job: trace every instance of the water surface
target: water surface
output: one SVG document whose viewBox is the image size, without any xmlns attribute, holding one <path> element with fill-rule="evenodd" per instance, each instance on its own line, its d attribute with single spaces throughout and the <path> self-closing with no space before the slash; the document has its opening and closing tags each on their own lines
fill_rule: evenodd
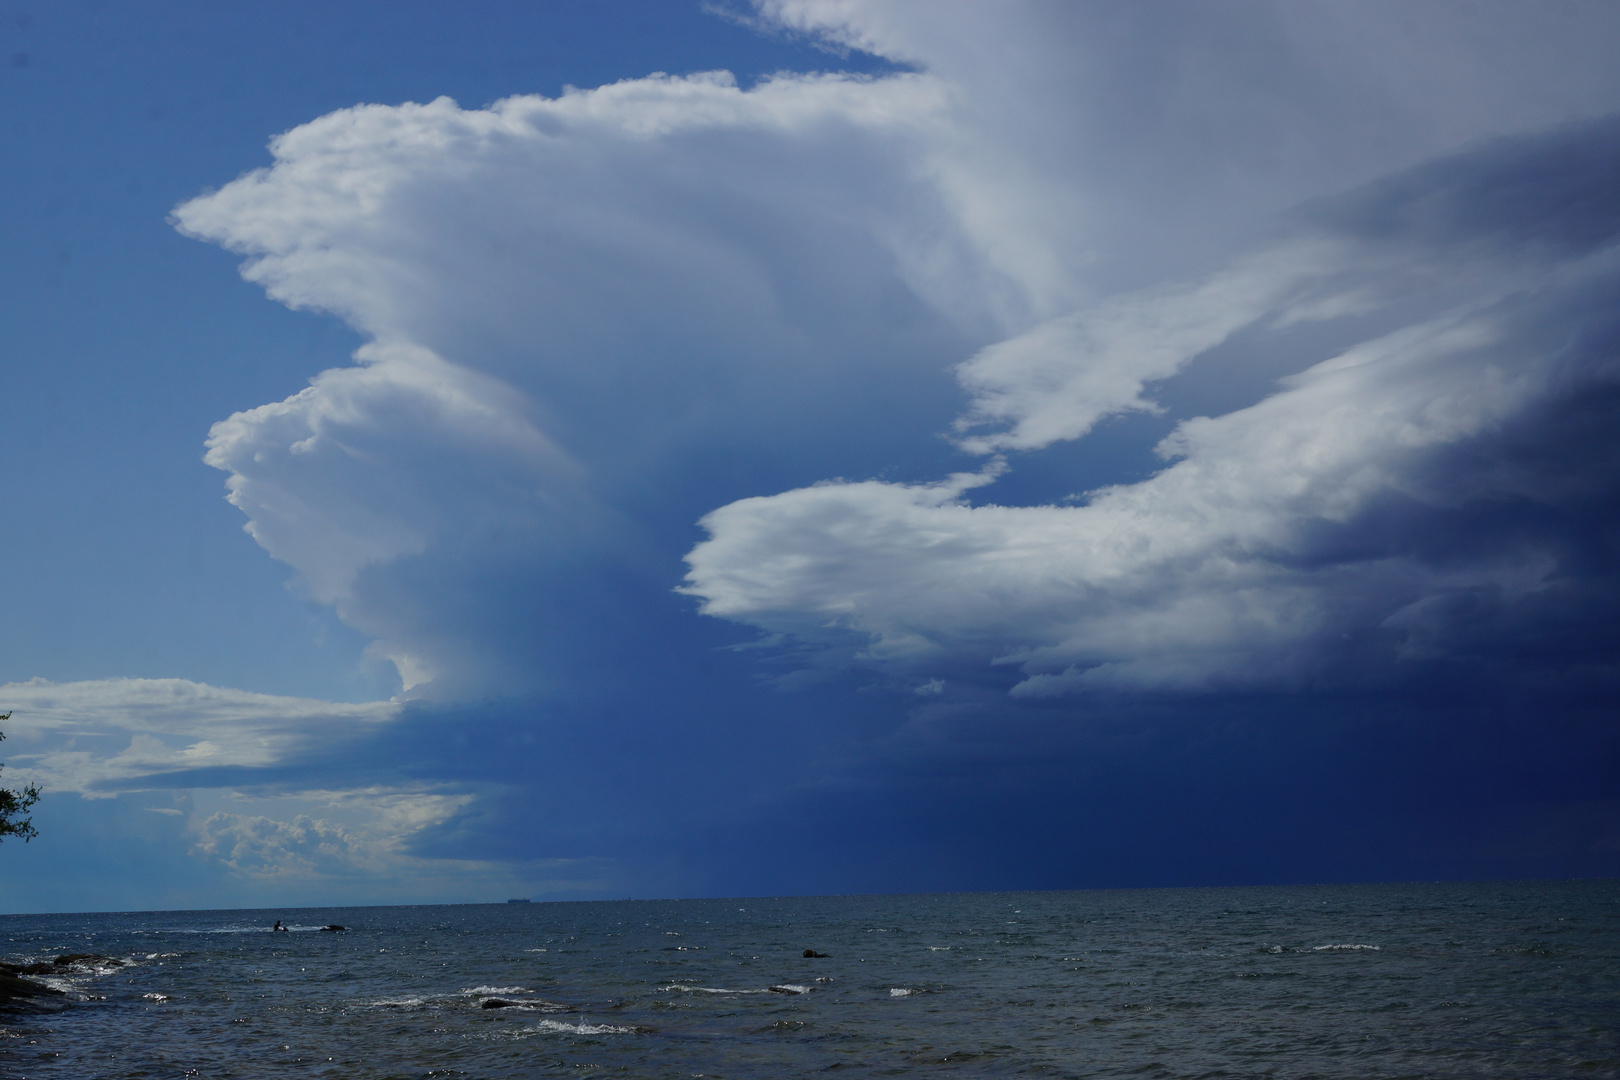
<svg viewBox="0 0 1620 1080">
<path fill-rule="evenodd" d="M 0 917 L 0 959 L 26 963 L 66 953 L 100 953 L 122 964 L 87 963 L 55 981 L 73 1000 L 59 1011 L 0 1013 L 0 1077 L 39 1080 L 70 1077 L 371 1078 L 578 1076 L 784 1078 L 823 1072 L 848 1076 L 1515 1077 L 1620 1076 L 1620 882 L 1404 885 L 528 904 Z M 293 932 L 271 933 L 279 917 Z"/>
</svg>

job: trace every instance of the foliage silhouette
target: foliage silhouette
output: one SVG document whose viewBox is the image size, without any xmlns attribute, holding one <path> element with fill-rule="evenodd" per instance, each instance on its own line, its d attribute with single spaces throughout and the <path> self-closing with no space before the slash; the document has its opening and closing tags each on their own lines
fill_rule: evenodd
<svg viewBox="0 0 1620 1080">
<path fill-rule="evenodd" d="M 32 826 L 31 817 L 18 817 L 36 803 L 41 793 L 36 785 L 31 784 L 21 790 L 0 788 L 0 841 L 9 836 L 20 836 L 25 843 L 37 835 L 37 830 Z M 0 721 L 10 720 L 12 712 L 0 713 Z M 4 733 L 0 731 L 0 740 L 4 740 Z"/>
</svg>

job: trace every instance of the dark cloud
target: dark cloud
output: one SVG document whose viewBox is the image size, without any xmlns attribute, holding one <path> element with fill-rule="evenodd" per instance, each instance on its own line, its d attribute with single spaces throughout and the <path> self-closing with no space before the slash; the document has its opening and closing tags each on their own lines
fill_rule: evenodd
<svg viewBox="0 0 1620 1080">
<path fill-rule="evenodd" d="M 1469 152 L 1424 164 L 1367 185 L 1349 195 L 1329 198 L 1305 207 L 1303 217 L 1360 239 L 1386 242 L 1406 251 L 1430 247 L 1451 259 L 1506 254 L 1544 260 L 1579 257 L 1612 244 L 1620 229 L 1620 115 L 1546 131 L 1500 139 Z"/>
</svg>

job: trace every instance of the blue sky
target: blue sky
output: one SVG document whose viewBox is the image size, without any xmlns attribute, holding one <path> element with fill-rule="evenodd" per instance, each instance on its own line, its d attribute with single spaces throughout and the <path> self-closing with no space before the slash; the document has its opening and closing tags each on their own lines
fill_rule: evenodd
<svg viewBox="0 0 1620 1080">
<path fill-rule="evenodd" d="M 3 14 L 4 350 L 0 690 L 7 782 L 40 782 L 39 840 L 1 849 L 0 908 L 19 911 L 274 904 L 1609 875 L 1620 869 L 1620 744 L 1616 738 L 1620 212 L 1620 18 L 1609 5 L 1070 4 L 761 0 L 759 4 L 14 5 Z"/>
</svg>

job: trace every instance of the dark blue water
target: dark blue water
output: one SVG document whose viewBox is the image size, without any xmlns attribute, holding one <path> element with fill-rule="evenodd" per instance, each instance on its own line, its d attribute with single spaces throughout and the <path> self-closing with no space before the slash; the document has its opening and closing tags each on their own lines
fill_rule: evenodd
<svg viewBox="0 0 1620 1080">
<path fill-rule="evenodd" d="M 74 999 L 56 1011 L 0 1013 L 0 1075 L 9 1078 L 125 1077 L 364 1078 L 587 1076 L 781 1078 L 826 1071 L 849 1076 L 1516 1077 L 1620 1076 L 1620 882 L 1321 887 L 535 904 L 0 917 L 0 958 L 24 963 L 66 953 L 100 953 L 126 963 L 82 965 L 57 981 Z M 275 918 L 293 923 L 294 933 L 270 933 Z M 313 929 L 331 922 L 352 928 L 338 934 Z"/>
</svg>

